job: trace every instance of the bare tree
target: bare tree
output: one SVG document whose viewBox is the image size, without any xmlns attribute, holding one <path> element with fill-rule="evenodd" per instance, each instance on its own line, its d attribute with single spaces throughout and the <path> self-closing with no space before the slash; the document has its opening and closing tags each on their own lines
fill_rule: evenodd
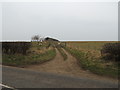
<svg viewBox="0 0 120 90">
<path fill-rule="evenodd" d="M 31 37 L 32 41 L 37 41 L 38 42 L 40 38 L 40 36 L 38 35 L 33 36 L 32 39 Z"/>
</svg>

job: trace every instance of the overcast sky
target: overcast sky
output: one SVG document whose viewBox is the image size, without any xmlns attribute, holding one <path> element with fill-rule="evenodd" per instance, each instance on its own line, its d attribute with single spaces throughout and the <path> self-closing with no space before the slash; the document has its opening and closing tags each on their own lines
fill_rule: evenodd
<svg viewBox="0 0 120 90">
<path fill-rule="evenodd" d="M 117 2 L 41 2 L 35 3 L 37 2 L 31 3 L 19 3 L 21 2 L 17 3 L 11 2 L 13 3 L 2 3 L 2 39 L 5 40 L 30 40 L 32 36 L 38 34 L 45 37 L 47 36 L 55 38 L 61 40 L 69 40 L 69 41 L 73 40 L 77 41 L 90 40 L 90 41 L 97 40 L 103 41 L 110 40 L 118 40 L 118 9 Z"/>
</svg>

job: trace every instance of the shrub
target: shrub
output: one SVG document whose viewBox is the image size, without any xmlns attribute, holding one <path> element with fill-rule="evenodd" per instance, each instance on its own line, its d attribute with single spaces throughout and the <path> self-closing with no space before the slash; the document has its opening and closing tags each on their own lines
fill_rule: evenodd
<svg viewBox="0 0 120 90">
<path fill-rule="evenodd" d="M 28 49 L 30 48 L 31 44 L 30 42 L 2 42 L 2 52 L 8 54 L 16 54 L 14 53 L 26 54 Z"/>
<path fill-rule="evenodd" d="M 120 53 L 120 43 L 106 43 L 108 44 L 104 44 L 101 50 L 101 54 L 102 58 L 104 58 L 106 60 L 110 60 L 119 61 Z"/>
<path fill-rule="evenodd" d="M 10 54 L 12 55 L 7 54 L 3 54 L 2 59 L 2 64 L 4 65 L 15 66 L 20 67 L 24 67 L 28 65 L 37 64 L 38 64 L 51 60 L 56 56 L 56 52 L 55 49 L 52 49 L 48 50 L 43 53 L 34 53 L 36 54 L 32 53 L 28 55 L 16 54 Z"/>
<path fill-rule="evenodd" d="M 85 52 L 81 51 L 80 50 L 67 47 L 65 49 L 75 57 L 78 61 L 78 63 L 80 66 L 81 67 L 86 70 L 88 70 L 94 73 L 101 75 L 109 76 L 114 78 L 118 78 L 119 75 L 118 74 L 120 70 L 118 67 L 118 65 L 112 66 L 114 65 L 110 65 L 110 67 L 108 67 L 104 65 L 105 63 L 98 60 L 100 59 L 93 60 L 95 59 L 89 58 L 91 56 L 87 56 Z"/>
</svg>

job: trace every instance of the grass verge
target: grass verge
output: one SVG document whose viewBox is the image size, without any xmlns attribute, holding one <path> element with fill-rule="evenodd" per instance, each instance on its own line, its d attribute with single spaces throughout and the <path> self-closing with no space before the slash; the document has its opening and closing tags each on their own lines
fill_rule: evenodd
<svg viewBox="0 0 120 90">
<path fill-rule="evenodd" d="M 87 54 L 81 51 L 74 49 L 70 48 L 66 47 L 68 48 L 64 48 L 69 52 L 74 56 L 75 56 L 78 61 L 79 65 L 84 69 L 85 69 L 97 74 L 111 77 L 116 78 L 118 78 L 118 73 L 119 75 L 120 70 L 118 66 L 118 64 L 110 65 L 112 66 L 106 66 L 102 64 L 106 63 L 101 60 L 94 60 L 93 58 L 89 58 Z"/>
<path fill-rule="evenodd" d="M 62 48 L 57 48 L 60 53 L 65 61 L 66 59 L 67 61 L 67 56 L 65 52 L 64 52 Z"/>
<path fill-rule="evenodd" d="M 49 50 L 43 53 L 39 53 L 35 54 L 31 53 L 27 55 L 16 54 L 12 55 L 4 54 L 2 56 L 2 64 L 4 65 L 15 66 L 20 67 L 24 67 L 28 65 L 35 64 L 37 64 L 45 62 L 52 59 L 56 56 L 56 52 L 55 49 L 50 49 L 52 50 Z"/>
</svg>

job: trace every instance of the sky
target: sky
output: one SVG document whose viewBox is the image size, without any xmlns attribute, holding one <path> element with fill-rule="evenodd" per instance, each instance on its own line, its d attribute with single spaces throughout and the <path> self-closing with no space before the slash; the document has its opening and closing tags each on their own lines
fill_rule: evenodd
<svg viewBox="0 0 120 90">
<path fill-rule="evenodd" d="M 7 40 L 13 41 L 14 40 L 30 40 L 32 36 L 39 34 L 40 36 L 45 37 L 50 37 L 58 39 L 62 41 L 114 41 L 118 40 L 118 3 L 116 2 L 5 2 L 7 3 L 2 3 L 2 11 L 0 8 L 0 12 L 2 12 L 2 15 L 0 15 L 0 18 L 2 18 L 2 40 L 6 41 Z"/>
</svg>

